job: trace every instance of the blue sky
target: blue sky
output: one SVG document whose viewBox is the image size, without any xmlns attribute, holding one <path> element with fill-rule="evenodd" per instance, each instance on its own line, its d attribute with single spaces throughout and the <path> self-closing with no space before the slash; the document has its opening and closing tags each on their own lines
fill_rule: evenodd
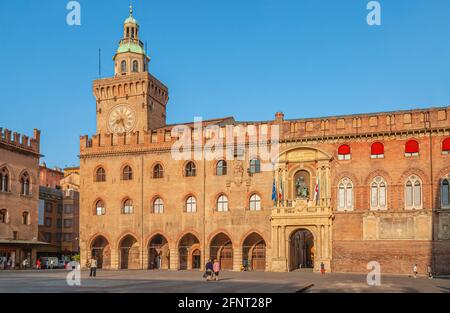
<svg viewBox="0 0 450 313">
<path fill-rule="evenodd" d="M 135 16 L 141 24 L 141 39 L 148 41 L 148 52 L 151 57 L 150 71 L 169 87 L 168 123 L 189 122 L 196 116 L 211 118 L 231 115 L 240 120 L 272 120 L 276 111 L 284 111 L 287 119 L 450 105 L 450 0 L 380 0 L 382 8 L 382 27 L 369 27 L 366 22 L 368 0 L 134 0 Z M 98 77 L 98 49 L 102 48 L 103 76 L 113 76 L 112 58 L 122 33 L 122 23 L 128 15 L 129 0 L 81 0 L 81 27 L 71 27 L 66 24 L 66 0 L 15 0 L 0 2 L 1 74 L 0 126 L 31 135 L 34 127 L 42 130 L 42 152 L 49 167 L 78 165 L 79 135 L 95 133 L 95 103 L 92 93 L 92 81 Z"/>
</svg>

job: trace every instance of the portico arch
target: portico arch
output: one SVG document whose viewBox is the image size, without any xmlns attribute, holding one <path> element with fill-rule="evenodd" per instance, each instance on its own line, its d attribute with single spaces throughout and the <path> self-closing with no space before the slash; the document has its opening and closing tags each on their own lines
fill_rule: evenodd
<svg viewBox="0 0 450 313">
<path fill-rule="evenodd" d="M 120 269 L 140 269 L 140 251 L 139 244 L 137 240 L 133 235 L 127 235 L 121 239 L 119 243 L 119 259 Z"/>
<path fill-rule="evenodd" d="M 213 237 L 210 244 L 210 256 L 212 260 L 217 259 L 220 263 L 221 269 L 228 270 L 233 270 L 233 247 L 231 239 L 224 233 L 221 232 Z"/>
<path fill-rule="evenodd" d="M 200 241 L 196 236 L 191 233 L 186 233 L 180 240 L 178 245 L 179 259 L 179 270 L 201 269 L 201 258 Z"/>
<path fill-rule="evenodd" d="M 170 269 L 170 252 L 168 240 L 164 236 L 160 234 L 155 234 L 150 240 L 148 246 L 148 269 L 160 270 L 161 269 Z"/>
<path fill-rule="evenodd" d="M 100 269 L 109 269 L 111 266 L 111 251 L 110 244 L 107 239 L 103 236 L 101 235 L 97 235 L 92 241 L 90 249 L 91 251 L 91 256 L 96 258 L 97 260 L 97 267 Z"/>
<path fill-rule="evenodd" d="M 292 232 L 289 238 L 289 271 L 300 269 L 310 268 L 314 268 L 315 252 L 315 246 L 314 237 L 313 233 L 309 230 L 305 228 L 299 228 Z"/>
</svg>

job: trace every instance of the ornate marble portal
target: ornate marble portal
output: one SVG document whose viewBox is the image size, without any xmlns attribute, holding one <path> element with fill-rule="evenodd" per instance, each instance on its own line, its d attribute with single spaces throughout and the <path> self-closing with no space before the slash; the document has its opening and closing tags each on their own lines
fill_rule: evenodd
<svg viewBox="0 0 450 313">
<path fill-rule="evenodd" d="M 278 167 L 275 177 L 277 186 L 284 186 L 282 195 L 273 210 L 271 216 L 272 238 L 272 254 L 271 271 L 290 271 L 309 264 L 313 267 L 314 271 L 319 271 L 321 263 L 325 264 L 326 270 L 330 269 L 332 254 L 331 244 L 332 222 L 330 169 L 331 157 L 322 151 L 306 147 L 285 150 L 280 156 Z M 313 238 L 311 243 L 301 243 L 296 237 L 299 230 L 303 230 Z M 308 191 L 304 192 L 303 181 Z M 306 255 L 306 260 L 298 256 Z M 318 192 L 315 191 L 317 183 Z"/>
</svg>

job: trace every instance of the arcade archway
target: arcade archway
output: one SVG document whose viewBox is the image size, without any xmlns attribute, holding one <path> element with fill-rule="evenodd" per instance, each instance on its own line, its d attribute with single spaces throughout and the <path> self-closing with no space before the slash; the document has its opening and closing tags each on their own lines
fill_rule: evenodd
<svg viewBox="0 0 450 313">
<path fill-rule="evenodd" d="M 314 241 L 314 237 L 310 230 L 304 229 L 298 229 L 292 233 L 289 239 L 289 269 L 294 270 L 307 268 L 314 269 L 314 256 L 315 252 Z"/>
<path fill-rule="evenodd" d="M 231 239 L 227 235 L 223 233 L 218 233 L 212 240 L 210 246 L 210 256 L 212 260 L 217 259 L 220 263 L 221 269 L 226 270 L 233 270 L 233 248 Z"/>
<path fill-rule="evenodd" d="M 181 238 L 178 249 L 179 253 L 179 269 L 181 270 L 200 269 L 201 265 L 201 260 L 200 243 L 198 239 L 194 234 L 188 233 Z"/>
<path fill-rule="evenodd" d="M 108 241 L 105 237 L 101 236 L 97 236 L 93 241 L 91 245 L 91 255 L 92 257 L 96 257 L 97 261 L 97 265 L 99 269 L 109 269 L 111 266 L 111 252 L 110 245 Z"/>
<path fill-rule="evenodd" d="M 159 234 L 153 236 L 149 243 L 148 248 L 148 269 L 153 269 L 157 270 L 162 269 L 170 269 L 170 252 L 169 245 L 167 239 L 163 236 Z"/>
<path fill-rule="evenodd" d="M 139 245 L 136 239 L 131 235 L 127 235 L 120 241 L 119 248 L 119 263 L 121 269 L 140 269 L 140 252 Z"/>
<path fill-rule="evenodd" d="M 256 271 L 264 271 L 266 268 L 266 244 L 263 238 L 259 234 L 255 233 L 251 233 L 251 234 L 247 236 L 243 243 L 243 265 L 248 267 L 248 269 Z"/>
</svg>

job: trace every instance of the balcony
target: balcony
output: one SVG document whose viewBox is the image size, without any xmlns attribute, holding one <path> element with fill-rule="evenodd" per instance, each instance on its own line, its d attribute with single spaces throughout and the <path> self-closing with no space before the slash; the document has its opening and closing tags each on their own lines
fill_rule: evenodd
<svg viewBox="0 0 450 313">
<path fill-rule="evenodd" d="M 290 200 L 283 204 L 279 206 L 272 209 L 272 218 L 294 217 L 305 216 L 305 217 L 314 216 L 332 216 L 332 208 L 328 204 L 329 202 L 325 200 L 322 200 L 317 203 L 314 201 L 308 200 L 298 199 L 296 200 Z"/>
</svg>

